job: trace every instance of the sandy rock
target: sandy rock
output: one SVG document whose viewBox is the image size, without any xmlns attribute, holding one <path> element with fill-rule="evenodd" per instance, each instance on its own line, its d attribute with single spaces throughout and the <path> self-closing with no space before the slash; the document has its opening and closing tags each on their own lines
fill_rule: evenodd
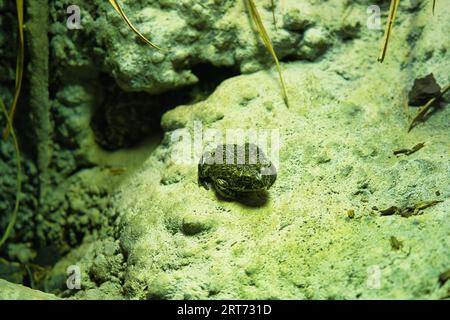
<svg viewBox="0 0 450 320">
<path fill-rule="evenodd" d="M 40 291 L 31 289 L 21 285 L 16 284 L 0 279 L 0 300 L 54 300 L 59 299 L 55 295 L 44 293 Z"/>
<path fill-rule="evenodd" d="M 283 103 L 275 72 L 259 72 L 226 80 L 206 101 L 193 105 L 181 106 L 164 114 L 165 139 L 139 170 L 124 183 L 113 201 L 121 214 L 121 245 L 129 256 L 125 286 L 127 294 L 135 298 L 161 297 L 174 299 L 229 298 L 268 299 L 273 298 L 344 299 L 367 298 L 438 298 L 445 295 L 445 287 L 439 288 L 438 275 L 449 267 L 450 249 L 448 216 L 450 212 L 449 125 L 450 108 L 443 108 L 409 133 L 405 131 L 410 117 L 416 110 L 404 110 L 402 88 L 408 88 L 414 77 L 411 73 L 438 71 L 442 83 L 450 82 L 448 61 L 439 52 L 449 44 L 421 39 L 430 36 L 431 26 L 425 25 L 414 53 L 405 44 L 412 31 L 406 27 L 413 18 L 423 22 L 430 18 L 428 11 L 418 11 L 416 19 L 401 10 L 401 18 L 384 65 L 375 64 L 379 47 L 378 34 L 366 32 L 363 39 L 313 64 L 291 63 L 283 65 L 291 104 L 289 110 Z M 279 130 L 281 146 L 278 155 L 278 179 L 270 190 L 267 202 L 260 206 L 220 199 L 211 191 L 197 186 L 197 153 L 186 163 L 177 163 L 174 151 L 195 148 L 195 142 L 188 139 L 171 139 L 182 130 L 194 137 L 199 121 L 203 130 L 213 129 L 224 136 L 231 129 Z M 382 216 L 379 212 L 391 206 L 412 207 L 423 201 L 440 201 L 410 217 Z M 429 49 L 437 57 L 424 68 L 414 59 L 407 69 L 400 67 L 411 54 L 418 59 Z M 411 147 L 425 141 L 425 147 L 412 155 L 393 155 L 394 150 Z M 319 29 L 308 29 L 306 40 L 317 44 L 325 39 Z M 443 26 L 448 24 L 448 13 L 440 12 L 433 22 Z M 161 179 L 170 172 L 177 172 L 177 178 L 168 184 Z M 392 248 L 391 237 L 401 241 L 402 247 Z M 206 114 L 223 114 L 211 121 Z M 217 141 L 204 141 L 200 149 Z M 353 209 L 352 219 L 347 215 Z"/>
</svg>

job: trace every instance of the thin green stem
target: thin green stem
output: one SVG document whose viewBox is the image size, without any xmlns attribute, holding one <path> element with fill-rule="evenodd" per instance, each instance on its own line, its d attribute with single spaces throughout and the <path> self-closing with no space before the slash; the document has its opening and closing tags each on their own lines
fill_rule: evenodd
<svg viewBox="0 0 450 320">
<path fill-rule="evenodd" d="M 15 93 L 9 116 L 11 120 L 4 131 L 3 137 L 6 141 L 12 129 L 12 126 L 22 86 L 24 67 L 25 46 L 24 43 L 24 19 L 23 0 L 16 0 L 18 27 L 19 39 L 17 60 L 16 63 Z"/>
<path fill-rule="evenodd" d="M 18 142 L 15 132 L 14 128 L 12 126 L 11 119 L 5 106 L 2 99 L 0 97 L 0 107 L 4 114 L 7 121 L 7 125 L 11 128 L 10 133 L 13 139 L 16 155 L 17 177 L 17 186 L 15 203 L 13 211 L 11 215 L 10 220 L 7 227 L 5 232 L 0 241 L 0 247 L 5 243 L 9 236 L 15 224 L 17 218 L 17 214 L 19 209 L 21 188 L 22 181 L 21 180 L 21 171 L 20 154 Z"/>
</svg>

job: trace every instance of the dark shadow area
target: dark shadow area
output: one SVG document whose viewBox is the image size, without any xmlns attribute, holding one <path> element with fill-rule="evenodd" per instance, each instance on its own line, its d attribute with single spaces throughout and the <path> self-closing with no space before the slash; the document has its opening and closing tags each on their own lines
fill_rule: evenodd
<svg viewBox="0 0 450 320">
<path fill-rule="evenodd" d="M 238 203 L 245 207 L 256 208 L 258 208 L 263 206 L 268 202 L 270 195 L 269 197 L 269 192 L 265 191 L 261 191 L 259 192 L 249 192 L 238 194 L 236 198 L 234 199 L 230 199 L 222 197 L 219 193 L 215 192 L 217 198 L 221 200 L 222 201 L 229 202 L 233 202 L 233 201 Z"/>
<path fill-rule="evenodd" d="M 199 64 L 191 68 L 192 72 L 199 80 L 199 82 L 193 86 L 183 89 L 189 92 L 191 99 L 190 103 L 193 103 L 205 100 L 209 97 L 222 82 L 230 78 L 240 75 L 239 69 L 234 67 L 216 67 L 210 64 Z"/>
<path fill-rule="evenodd" d="M 279 61 L 284 63 L 295 62 L 299 62 L 297 61 L 302 60 L 302 56 L 301 58 L 298 54 L 293 53 L 280 58 Z M 308 60 L 303 61 L 306 62 L 308 62 Z"/>
<path fill-rule="evenodd" d="M 111 151 L 134 146 L 141 141 L 150 136 L 162 136 L 162 130 L 160 123 L 162 115 L 169 110 L 181 105 L 193 104 L 208 98 L 222 81 L 240 74 L 236 68 L 216 67 L 209 64 L 200 64 L 192 68 L 192 72 L 198 77 L 199 82 L 195 85 L 156 95 L 140 92 L 125 92 L 118 87 L 113 78 L 103 73 L 100 79 L 102 86 L 103 98 L 96 110 L 91 121 L 91 127 L 94 132 L 97 143 L 103 148 Z"/>
</svg>

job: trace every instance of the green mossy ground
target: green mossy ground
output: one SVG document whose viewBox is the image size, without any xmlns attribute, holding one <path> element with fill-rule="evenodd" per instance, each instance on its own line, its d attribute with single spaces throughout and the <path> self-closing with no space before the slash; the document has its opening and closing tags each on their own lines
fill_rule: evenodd
<svg viewBox="0 0 450 320">
<path fill-rule="evenodd" d="M 441 285 L 437 277 L 450 267 L 449 107 L 445 105 L 407 135 L 406 128 L 416 108 L 404 108 L 405 96 L 414 79 L 432 72 L 442 87 L 450 82 L 449 12 L 438 10 L 432 18 L 430 2 L 401 2 L 385 64 L 375 63 L 383 31 L 366 29 L 368 1 L 354 1 L 350 8 L 344 1 L 285 1 L 277 11 L 278 29 L 273 28 L 270 7 L 260 8 L 283 64 L 291 108 L 285 109 L 275 71 L 266 68 L 272 63 L 250 24 L 242 1 L 227 1 L 220 5 L 213 1 L 183 1 L 121 1 L 128 15 L 155 43 L 169 49 L 165 54 L 139 43 L 106 1 L 97 0 L 88 5 L 76 1 L 50 0 L 50 138 L 47 194 L 41 198 L 37 147 L 30 138 L 29 94 L 25 91 L 16 124 L 23 147 L 24 193 L 15 233 L 1 253 L 3 257 L 20 264 L 39 263 L 47 270 L 35 288 L 70 299 L 198 299 L 202 298 L 347 299 L 363 298 L 414 299 L 440 299 L 448 294 L 449 284 Z M 219 200 L 213 191 L 197 187 L 197 164 L 183 165 L 172 162 L 171 152 L 187 145 L 169 139 L 176 128 L 193 130 L 194 121 L 201 121 L 204 127 L 224 132 L 229 128 L 279 129 L 281 137 L 278 178 L 265 205 L 253 207 L 237 202 Z M 0 226 L 3 231 L 14 198 L 15 174 L 12 143 L 0 142 Z M 9 8 L 8 18 L 1 16 L 0 55 L 8 62 L 1 66 L 0 93 L 9 104 L 14 81 L 14 40 L 4 36 L 14 18 L 14 8 Z M 443 201 L 413 217 L 381 216 L 379 211 L 393 206 L 406 207 L 433 200 Z M 206 66 L 209 73 L 245 73 L 223 82 L 206 101 L 216 77 L 199 78 L 194 69 Z M 73 3 L 81 5 L 83 30 L 67 30 L 65 8 Z M 81 291 L 66 289 L 67 266 L 81 266 Z M 30 284 L 16 263 L 1 276 L 13 282 Z M 0 288 L 16 291 L 16 298 L 41 294 L 1 281 Z M 410 147 L 425 141 L 425 147 L 410 156 L 393 156 L 393 150 Z M 393 247 L 392 237 L 402 243 Z M 354 210 L 354 217 L 349 219 L 348 210 Z"/>
</svg>

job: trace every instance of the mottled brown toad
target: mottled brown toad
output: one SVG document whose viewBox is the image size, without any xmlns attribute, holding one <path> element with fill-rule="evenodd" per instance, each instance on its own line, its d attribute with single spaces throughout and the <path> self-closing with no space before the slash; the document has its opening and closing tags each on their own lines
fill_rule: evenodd
<svg viewBox="0 0 450 320">
<path fill-rule="evenodd" d="M 213 151 L 204 153 L 198 165 L 198 184 L 208 189 L 211 184 L 218 194 L 224 198 L 233 199 L 251 192 L 262 192 L 269 189 L 275 181 L 277 176 L 276 168 L 266 156 L 259 147 L 254 144 L 247 143 L 243 145 L 230 144 L 226 145 L 220 145 Z"/>
</svg>

